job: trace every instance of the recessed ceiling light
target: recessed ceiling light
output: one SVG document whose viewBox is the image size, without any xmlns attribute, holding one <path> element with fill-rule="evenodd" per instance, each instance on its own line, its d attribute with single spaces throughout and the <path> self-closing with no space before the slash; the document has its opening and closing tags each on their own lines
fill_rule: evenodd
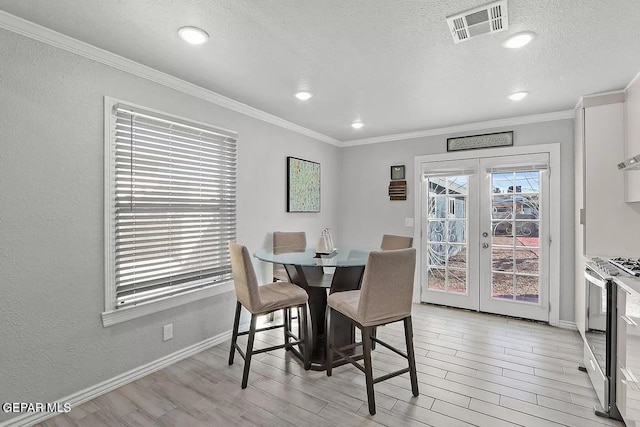
<svg viewBox="0 0 640 427">
<path fill-rule="evenodd" d="M 356 129 L 360 129 L 365 125 L 361 122 L 353 122 L 351 125 L 352 128 Z"/>
<path fill-rule="evenodd" d="M 296 92 L 294 96 L 299 99 L 305 101 L 311 98 L 313 95 L 312 93 L 305 91 Z"/>
<path fill-rule="evenodd" d="M 520 48 L 528 44 L 534 37 L 534 33 L 530 32 L 523 32 L 514 35 L 503 43 L 503 47 L 514 49 Z"/>
<path fill-rule="evenodd" d="M 511 94 L 507 96 L 507 98 L 513 101 L 518 101 L 524 99 L 528 94 L 528 92 L 524 91 L 520 92 L 516 92 Z"/>
<path fill-rule="evenodd" d="M 182 39 L 191 44 L 197 45 L 201 44 L 205 42 L 209 39 L 209 35 L 203 30 L 199 28 L 191 26 L 181 27 L 178 31 L 178 33 Z"/>
</svg>

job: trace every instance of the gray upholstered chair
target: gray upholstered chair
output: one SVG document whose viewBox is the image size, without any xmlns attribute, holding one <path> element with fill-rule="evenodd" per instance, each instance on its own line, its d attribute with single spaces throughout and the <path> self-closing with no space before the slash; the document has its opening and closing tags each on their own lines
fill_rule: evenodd
<svg viewBox="0 0 640 427">
<path fill-rule="evenodd" d="M 381 246 L 380 246 L 382 250 L 390 250 L 410 248 L 412 247 L 413 237 L 393 235 L 384 234 L 382 238 Z"/>
<path fill-rule="evenodd" d="M 252 262 L 247 248 L 234 242 L 229 242 L 232 269 L 237 301 L 229 358 L 229 365 L 233 364 L 236 349 L 244 360 L 244 368 L 242 382 L 242 389 L 247 387 L 250 366 L 252 355 L 282 348 L 289 349 L 308 342 L 307 323 L 307 308 L 308 294 L 301 288 L 288 282 L 275 282 L 262 286 L 258 285 Z M 287 314 L 291 308 L 296 309 L 301 308 L 302 337 L 296 337 L 290 330 L 287 321 L 280 325 L 256 329 L 256 324 L 258 316 L 271 313 L 278 310 L 283 310 Z M 253 349 L 255 334 L 262 331 L 274 329 L 284 327 L 284 344 L 256 350 Z M 241 310 L 243 306 L 251 313 L 250 327 L 248 331 L 238 332 Z M 246 353 L 242 351 L 237 343 L 238 336 L 248 335 Z M 304 350 L 304 369 L 310 369 L 309 352 Z M 291 315 L 284 315 L 285 319 Z"/>
<path fill-rule="evenodd" d="M 329 320 L 327 339 L 327 375 L 331 377 L 335 353 L 364 372 L 366 384 L 369 410 L 370 414 L 375 414 L 375 400 L 373 387 L 375 383 L 409 372 L 413 396 L 419 396 L 413 344 L 413 336 L 411 315 L 416 252 L 415 248 L 371 252 L 365 268 L 361 290 L 337 292 L 328 296 Z M 372 342 L 375 342 L 408 359 L 408 367 L 373 379 L 371 355 Z M 338 313 L 346 316 L 361 332 L 362 342 L 335 349 L 333 343 L 334 329 L 332 319 Z M 406 353 L 372 336 L 373 327 L 400 321 L 404 322 Z M 348 352 L 361 344 L 363 348 L 362 357 L 364 361 L 364 366 L 357 362 Z"/>
<path fill-rule="evenodd" d="M 305 232 L 283 232 L 277 231 L 273 233 L 273 248 L 274 254 L 293 252 L 304 252 L 306 248 L 306 236 Z M 287 272 L 282 264 L 273 264 L 273 281 L 283 281 L 288 282 L 289 278 Z"/>
</svg>

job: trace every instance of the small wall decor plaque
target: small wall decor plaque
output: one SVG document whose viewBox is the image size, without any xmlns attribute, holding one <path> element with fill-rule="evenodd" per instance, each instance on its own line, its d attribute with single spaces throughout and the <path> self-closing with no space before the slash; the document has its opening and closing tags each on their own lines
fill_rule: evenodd
<svg viewBox="0 0 640 427">
<path fill-rule="evenodd" d="M 391 180 L 389 187 L 389 196 L 390 200 L 406 200 L 407 194 L 407 180 Z"/>
<path fill-rule="evenodd" d="M 393 165 L 395 166 L 391 166 L 391 180 L 404 180 L 405 178 L 405 166 L 403 165 Z"/>
<path fill-rule="evenodd" d="M 511 146 L 513 145 L 513 131 L 504 132 L 487 134 L 461 137 L 451 138 L 447 138 L 447 152 L 465 150 L 496 147 Z"/>
</svg>

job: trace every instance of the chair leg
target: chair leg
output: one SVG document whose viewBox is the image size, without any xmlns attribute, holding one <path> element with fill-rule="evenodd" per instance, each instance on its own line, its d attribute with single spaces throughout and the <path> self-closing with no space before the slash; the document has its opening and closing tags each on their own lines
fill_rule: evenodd
<svg viewBox="0 0 640 427">
<path fill-rule="evenodd" d="M 306 370 L 310 370 L 310 346 L 308 346 L 309 338 L 307 319 L 307 307 L 305 303 L 302 307 L 301 313 L 300 315 L 300 310 L 298 310 L 299 314 L 298 315 L 298 339 L 302 338 L 304 341 L 303 348 L 302 348 L 304 368 Z"/>
<path fill-rule="evenodd" d="M 242 305 L 239 301 L 237 303 L 232 334 L 229 356 L 228 365 L 232 365 L 234 361 L 234 357 L 236 348 L 236 344 L 238 335 L 239 322 L 240 318 Z"/>
<path fill-rule="evenodd" d="M 412 320 L 410 315 L 404 319 L 404 324 L 406 345 L 410 374 L 411 383 L 413 396 L 418 396 L 419 394 L 417 377 L 415 359 L 413 341 Z"/>
<path fill-rule="evenodd" d="M 333 354 L 332 348 L 334 337 L 334 329 L 332 320 L 332 316 L 334 311 L 332 308 L 328 307 L 327 318 L 327 322 L 325 334 L 326 336 L 325 354 L 326 372 L 327 376 L 332 376 Z"/>
<path fill-rule="evenodd" d="M 241 388 L 245 389 L 247 386 L 250 366 L 253 350 L 254 341 L 256 330 L 257 315 L 251 314 L 251 323 L 249 332 L 244 364 L 242 383 Z"/>
<path fill-rule="evenodd" d="M 288 307 L 283 309 L 283 326 L 284 324 L 283 330 L 284 342 L 285 348 L 284 346 L 285 351 L 289 351 L 290 350 L 289 341 L 289 337 L 288 332 L 290 332 L 292 324 L 292 318 L 290 310 L 290 307 Z"/>
<path fill-rule="evenodd" d="M 369 412 L 371 415 L 375 415 L 376 411 L 375 406 L 375 400 L 373 382 L 373 376 L 371 356 L 371 347 L 372 339 L 371 341 L 372 327 L 363 327 L 361 330 L 362 336 L 363 352 L 363 356 L 365 368 L 365 376 L 367 393 Z"/>
</svg>

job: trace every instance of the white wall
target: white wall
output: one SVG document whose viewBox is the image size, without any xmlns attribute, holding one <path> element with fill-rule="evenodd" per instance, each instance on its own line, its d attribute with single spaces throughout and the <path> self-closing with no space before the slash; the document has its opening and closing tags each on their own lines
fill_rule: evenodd
<svg viewBox="0 0 640 427">
<path fill-rule="evenodd" d="M 0 219 L 0 402 L 47 402 L 59 399 L 230 329 L 236 296 L 228 293 L 103 329 L 100 315 L 104 307 L 103 192 L 103 96 L 106 95 L 238 132 L 238 239 L 252 250 L 269 245 L 272 230 L 305 230 L 312 241 L 324 227 L 337 228 L 338 217 L 333 195 L 338 192 L 339 152 L 337 148 L 226 109 L 8 31 L 0 30 Z M 285 161 L 288 154 L 322 163 L 322 212 L 317 214 L 286 214 L 285 209 L 286 174 Z M 161 325 L 174 323 L 174 340 L 162 343 Z M 262 280 L 270 279 L 270 265 L 257 265 Z M 12 416 L 0 413 L 0 423 Z"/>
<path fill-rule="evenodd" d="M 640 154 L 640 73 L 631 83 L 627 88 L 625 92 L 626 97 L 625 108 L 625 141 L 624 160 Z M 633 170 L 625 172 L 625 182 L 626 196 L 627 200 L 636 202 L 640 201 L 640 170 Z"/>
<path fill-rule="evenodd" d="M 414 160 L 415 156 L 446 153 L 446 138 L 462 135 L 452 134 L 350 147 L 342 150 L 342 187 L 340 202 L 340 226 L 338 233 L 343 241 L 367 247 L 378 247 L 383 233 L 413 236 L 413 227 L 404 227 L 404 219 L 414 217 L 414 204 L 416 199 Z M 561 175 L 561 260 L 569 260 L 562 263 L 560 299 L 560 320 L 574 322 L 574 300 L 573 279 L 574 275 L 572 262 L 574 243 L 573 229 L 574 225 L 573 138 L 573 119 L 516 126 L 506 128 L 469 131 L 463 135 L 487 133 L 514 130 L 514 146 L 554 143 L 560 143 L 562 168 Z M 388 195 L 389 167 L 398 164 L 406 165 L 408 192 L 407 201 L 390 201 Z"/>
</svg>

